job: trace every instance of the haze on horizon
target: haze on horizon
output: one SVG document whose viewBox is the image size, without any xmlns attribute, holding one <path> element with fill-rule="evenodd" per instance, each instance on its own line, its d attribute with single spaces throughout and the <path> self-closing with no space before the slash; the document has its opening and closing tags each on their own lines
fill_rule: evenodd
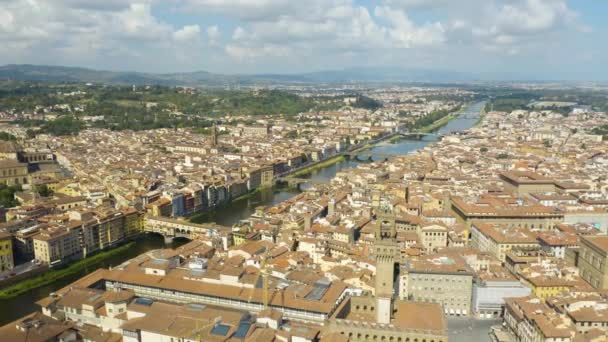
<svg viewBox="0 0 608 342">
<path fill-rule="evenodd" d="M 215 73 L 295 73 L 355 67 L 395 67 L 411 69 L 435 69 L 480 74 L 496 79 L 523 79 L 608 81 L 608 46 L 604 43 L 607 31 L 608 1 L 576 0 L 312 0 L 303 1 L 283 0 L 0 0 L 0 64 L 33 64 L 75 66 L 97 69 L 138 71 L 160 73 L 204 70 Z"/>
</svg>

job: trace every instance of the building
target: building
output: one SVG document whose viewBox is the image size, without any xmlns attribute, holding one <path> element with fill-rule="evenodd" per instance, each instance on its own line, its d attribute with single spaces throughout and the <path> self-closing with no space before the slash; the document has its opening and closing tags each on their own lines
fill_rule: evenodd
<svg viewBox="0 0 608 342">
<path fill-rule="evenodd" d="M 375 295 L 377 300 L 376 307 L 377 322 L 381 324 L 390 324 L 394 291 L 393 287 L 394 281 L 395 260 L 399 254 L 398 246 L 396 240 L 396 229 L 395 216 L 386 208 L 380 208 L 375 229 L 375 242 L 373 248 L 373 252 L 376 263 L 376 278 Z"/>
<path fill-rule="evenodd" d="M 446 247 L 448 243 L 448 229 L 444 226 L 433 224 L 434 225 L 425 226 L 421 228 L 419 234 L 422 245 L 427 253 L 430 253 L 442 248 Z"/>
<path fill-rule="evenodd" d="M 347 338 L 351 342 L 369 342 L 378 341 L 411 342 L 415 341 L 422 342 L 448 342 L 447 321 L 439 304 L 396 301 L 394 307 L 390 324 L 380 324 L 375 319 L 375 301 L 369 297 L 352 297 L 346 301 L 345 305 L 338 310 L 339 314 L 330 320 L 325 329 L 327 333 L 336 333 Z"/>
<path fill-rule="evenodd" d="M 270 126 L 266 125 L 260 125 L 258 126 L 246 126 L 242 127 L 242 134 L 245 136 L 252 136 L 265 137 L 269 135 L 270 133 Z"/>
<path fill-rule="evenodd" d="M 498 224 L 510 227 L 520 227 L 532 229 L 548 230 L 564 220 L 564 212 L 556 208 L 541 205 L 537 203 L 521 198 L 516 198 L 508 196 L 491 196 L 489 195 L 470 202 L 460 197 L 451 197 L 451 210 L 456 217 L 458 222 L 470 227 L 473 222 L 478 222 Z"/>
<path fill-rule="evenodd" d="M 4 162 L 8 160 L 13 160 L 15 161 L 19 159 L 19 154 L 21 153 L 21 149 L 15 142 L 9 141 L 0 141 L 0 159 Z"/>
<path fill-rule="evenodd" d="M 39 312 L 37 312 L 10 323 L 0 328 L 0 335 L 4 341 L 76 341 L 77 335 L 73 324 L 59 321 L 46 316 Z"/>
<path fill-rule="evenodd" d="M 72 230 L 65 227 L 50 227 L 41 230 L 33 239 L 34 251 L 35 258 L 50 265 L 58 264 L 63 262 L 81 257 L 82 249 L 79 239 L 79 235 L 77 230 Z"/>
<path fill-rule="evenodd" d="M 271 165 L 260 168 L 261 174 L 261 186 L 268 187 L 270 187 L 274 185 L 274 170 L 272 166 L 273 165 Z"/>
<path fill-rule="evenodd" d="M 474 312 L 476 317 L 486 319 L 495 319 L 501 317 L 503 314 L 505 303 L 505 298 L 515 298 L 529 296 L 531 293 L 531 289 L 525 286 L 512 275 L 508 272 L 502 272 L 498 273 L 488 272 L 480 275 L 476 278 L 473 286 L 472 303 Z"/>
<path fill-rule="evenodd" d="M 532 296 L 517 298 L 507 298 L 504 317 L 505 323 L 509 331 L 516 337 L 516 341 L 554 341 L 569 342 L 573 341 L 576 331 L 575 327 L 568 318 L 552 310 L 540 299 Z"/>
<path fill-rule="evenodd" d="M 5 159 L 0 162 L 0 183 L 8 185 L 13 185 L 26 184 L 30 183 L 28 173 L 28 166 L 26 163 L 22 163 L 16 160 L 9 159 Z"/>
<path fill-rule="evenodd" d="M 608 236 L 580 236 L 580 251 L 578 261 L 578 266 L 580 270 L 580 276 L 592 286 L 597 289 L 608 289 Z"/>
<path fill-rule="evenodd" d="M 404 300 L 432 303 L 437 303 L 442 305 L 445 314 L 453 316 L 471 316 L 472 290 L 474 273 L 461 257 L 452 255 L 433 254 L 406 261 L 402 266 L 399 281 L 399 297 Z"/>
<path fill-rule="evenodd" d="M 512 248 L 529 248 L 538 247 L 538 242 L 535 236 L 528 229 L 516 227 L 512 228 L 501 225 L 496 225 L 479 222 L 474 222 L 471 226 L 471 246 L 478 249 L 483 252 L 489 252 L 502 262 L 504 262 L 507 254 Z"/>
<path fill-rule="evenodd" d="M 12 241 L 12 237 L 10 233 L 0 231 L 0 273 L 3 272 L 12 270 L 14 267 L 14 261 Z"/>
<path fill-rule="evenodd" d="M 523 171 L 508 171 L 500 174 L 500 178 L 504 184 L 505 190 L 514 194 L 521 196 L 533 193 L 555 192 L 555 181 L 534 172 Z"/>
<path fill-rule="evenodd" d="M 327 332 L 341 335 L 354 342 L 388 341 L 401 342 L 412 341 L 443 342 L 447 341 L 447 322 L 440 304 L 436 303 L 425 303 L 395 300 L 394 292 L 395 263 L 399 254 L 396 238 L 396 217 L 390 204 L 381 201 L 376 213 L 376 222 L 374 226 L 374 233 L 373 256 L 376 262 L 375 287 L 375 296 L 353 296 L 344 301 L 327 325 Z"/>
</svg>

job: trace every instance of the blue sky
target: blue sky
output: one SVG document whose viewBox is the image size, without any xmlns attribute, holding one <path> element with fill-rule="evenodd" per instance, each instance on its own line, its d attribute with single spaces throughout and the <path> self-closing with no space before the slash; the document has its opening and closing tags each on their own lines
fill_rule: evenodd
<svg viewBox="0 0 608 342">
<path fill-rule="evenodd" d="M 487 78 L 508 79 L 585 80 L 608 81 L 608 46 L 605 42 L 608 31 L 608 1 L 599 0 L 278 0 L 0 0 L 0 64 L 22 63 L 79 66 L 99 69 L 168 72 L 203 70 L 218 73 L 294 73 L 353 67 L 388 67 L 439 69 L 483 75 Z"/>
</svg>

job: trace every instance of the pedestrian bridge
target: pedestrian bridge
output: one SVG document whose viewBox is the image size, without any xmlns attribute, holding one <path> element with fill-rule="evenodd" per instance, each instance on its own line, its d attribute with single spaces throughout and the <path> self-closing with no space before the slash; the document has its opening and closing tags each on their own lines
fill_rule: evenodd
<svg viewBox="0 0 608 342">
<path fill-rule="evenodd" d="M 199 236 L 204 236 L 213 237 L 218 235 L 221 230 L 230 230 L 230 228 L 214 224 L 195 224 L 183 219 L 178 219 L 155 216 L 146 216 L 145 220 L 144 229 L 145 232 L 156 233 L 160 234 L 168 238 L 182 237 L 184 238 L 193 239 Z"/>
<path fill-rule="evenodd" d="M 286 184 L 290 187 L 300 189 L 301 184 L 327 184 L 326 182 L 314 180 L 309 178 L 302 178 L 286 176 L 284 177 L 280 177 L 276 179 L 276 183 L 279 184 Z"/>
</svg>

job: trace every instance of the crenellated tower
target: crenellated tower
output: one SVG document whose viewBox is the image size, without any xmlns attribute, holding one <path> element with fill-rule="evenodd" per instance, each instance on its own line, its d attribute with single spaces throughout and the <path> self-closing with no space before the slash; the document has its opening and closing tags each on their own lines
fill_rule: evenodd
<svg viewBox="0 0 608 342">
<path fill-rule="evenodd" d="M 391 205 L 383 200 L 380 204 L 376 212 L 375 241 L 373 250 L 376 263 L 376 275 L 375 294 L 377 303 L 376 308 L 378 323 L 389 324 L 391 319 L 394 287 L 394 276 L 395 262 L 399 251 L 396 239 L 396 217 Z"/>
</svg>

